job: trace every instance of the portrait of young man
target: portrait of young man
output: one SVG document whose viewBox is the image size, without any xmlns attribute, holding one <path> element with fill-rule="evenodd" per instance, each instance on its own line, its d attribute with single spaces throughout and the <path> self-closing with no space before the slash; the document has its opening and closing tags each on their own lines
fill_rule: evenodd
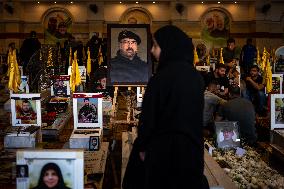
<svg viewBox="0 0 284 189">
<path fill-rule="evenodd" d="M 17 100 L 16 103 L 16 120 L 17 118 L 16 124 L 36 124 L 37 122 L 37 114 L 35 110 L 34 110 L 32 105 L 33 103 L 35 107 L 35 101 L 29 100 Z"/>
<path fill-rule="evenodd" d="M 219 139 L 218 146 L 220 148 L 232 148 L 240 146 L 240 142 L 235 139 L 239 139 L 238 132 L 234 130 L 234 127 L 226 126 L 220 130 L 219 135 L 220 141 Z"/>
<path fill-rule="evenodd" d="M 147 84 L 151 72 L 150 59 L 148 54 L 149 50 L 148 29 L 147 27 L 138 28 L 126 27 L 120 26 L 120 28 L 113 28 L 109 27 L 111 37 L 109 43 L 110 44 L 109 49 L 110 49 L 108 57 L 109 59 L 109 83 L 114 85 L 127 84 L 133 85 L 138 84 Z"/>
<path fill-rule="evenodd" d="M 89 150 L 99 150 L 99 137 L 95 136 L 92 136 L 90 137 Z"/>
<path fill-rule="evenodd" d="M 56 81 L 53 86 L 54 96 L 60 96 L 58 97 L 67 96 L 67 86 L 64 82 L 63 80 L 56 80 Z"/>
</svg>

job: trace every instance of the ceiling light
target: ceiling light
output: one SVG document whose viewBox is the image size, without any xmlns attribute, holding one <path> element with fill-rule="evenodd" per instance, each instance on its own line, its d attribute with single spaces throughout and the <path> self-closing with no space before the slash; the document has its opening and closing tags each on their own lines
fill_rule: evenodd
<svg viewBox="0 0 284 189">
<path fill-rule="evenodd" d="M 220 4 L 220 1 L 218 1 L 218 4 Z"/>
<path fill-rule="evenodd" d="M 234 3 L 237 4 L 236 0 Z"/>
<path fill-rule="evenodd" d="M 203 4 L 205 2 L 202 1 L 201 3 Z"/>
<path fill-rule="evenodd" d="M 55 1 L 54 3 L 56 4 L 58 2 Z"/>
<path fill-rule="evenodd" d="M 39 0 L 37 3 L 40 4 Z"/>
<path fill-rule="evenodd" d="M 155 4 L 155 1 L 153 1 L 153 4 Z"/>
<path fill-rule="evenodd" d="M 69 2 L 72 4 L 73 4 L 73 1 Z"/>
<path fill-rule="evenodd" d="M 123 2 L 120 1 L 119 3 L 121 4 Z"/>
<path fill-rule="evenodd" d="M 137 4 L 140 2 L 136 1 L 136 5 Z"/>
</svg>

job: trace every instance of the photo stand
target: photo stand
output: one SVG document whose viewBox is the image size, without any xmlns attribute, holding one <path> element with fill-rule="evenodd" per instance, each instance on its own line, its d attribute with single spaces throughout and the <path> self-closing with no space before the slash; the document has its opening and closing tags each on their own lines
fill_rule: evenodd
<svg viewBox="0 0 284 189">
<path fill-rule="evenodd" d="M 104 96 L 100 93 L 73 93 L 73 109 L 74 125 L 74 129 L 69 140 L 69 148 L 83 148 L 88 150 L 89 148 L 90 136 L 97 136 L 100 138 L 99 143 L 100 143 L 102 139 L 103 125 L 102 99 L 102 97 Z"/>
<path fill-rule="evenodd" d="M 271 94 L 271 124 L 270 141 L 271 145 L 275 151 L 276 150 L 279 153 L 284 157 L 284 112 L 284 94 Z"/>
<path fill-rule="evenodd" d="M 11 94 L 11 104 L 12 122 L 12 126 L 6 130 L 6 134 L 4 138 L 4 148 L 34 148 L 37 142 L 41 142 L 41 99 L 40 94 Z"/>
<path fill-rule="evenodd" d="M 216 140 L 216 144 L 217 148 L 226 149 L 228 149 L 240 147 L 240 136 L 238 122 L 232 121 L 222 121 L 218 122 L 215 122 L 215 128 Z"/>
<path fill-rule="evenodd" d="M 60 181 L 62 181 L 64 186 L 59 187 L 61 188 L 84 189 L 84 151 L 79 149 L 51 149 L 46 149 L 42 150 L 36 149 L 38 150 L 18 150 L 16 157 L 16 166 L 17 176 L 16 181 L 17 185 L 17 189 L 45 188 L 45 182 L 41 175 L 45 175 L 49 170 L 53 170 L 58 176 Z M 43 181 L 42 185 L 38 182 L 41 180 Z"/>
<path fill-rule="evenodd" d="M 271 90 L 270 94 L 282 94 L 283 80 L 283 74 L 272 74 L 272 92 Z"/>
</svg>

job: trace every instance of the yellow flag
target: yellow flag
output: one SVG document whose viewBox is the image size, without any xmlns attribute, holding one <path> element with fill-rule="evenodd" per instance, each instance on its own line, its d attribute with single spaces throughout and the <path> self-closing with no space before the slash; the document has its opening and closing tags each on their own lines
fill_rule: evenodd
<svg viewBox="0 0 284 189">
<path fill-rule="evenodd" d="M 98 61 L 99 67 L 103 61 L 103 57 L 101 49 L 101 46 L 100 46 L 98 54 Z"/>
<path fill-rule="evenodd" d="M 16 49 L 12 50 L 14 51 L 9 51 L 8 55 L 9 65 L 9 77 L 8 88 L 11 90 L 15 92 L 18 92 L 18 89 L 21 83 L 20 72 L 17 61 L 16 53 Z"/>
<path fill-rule="evenodd" d="M 269 93 L 272 91 L 272 73 L 270 63 L 271 62 L 267 61 L 266 70 L 266 80 L 265 78 L 266 82 L 266 92 Z"/>
<path fill-rule="evenodd" d="M 220 51 L 220 60 L 219 60 L 221 64 L 224 64 L 223 55 L 223 48 L 221 48 Z"/>
<path fill-rule="evenodd" d="M 209 54 L 206 58 L 207 67 L 208 66 L 210 66 L 210 56 Z"/>
<path fill-rule="evenodd" d="M 87 55 L 87 74 L 90 78 L 91 68 L 91 64 L 90 51 L 88 46 Z"/>
<path fill-rule="evenodd" d="M 259 49 L 257 47 L 257 65 L 260 65 L 260 58 Z"/>
<path fill-rule="evenodd" d="M 74 52 L 74 57 L 71 70 L 70 81 L 70 88 L 72 92 L 75 92 L 76 86 L 79 86 L 81 82 L 81 79 L 78 65 L 77 58 L 77 51 Z"/>
<path fill-rule="evenodd" d="M 196 65 L 199 61 L 198 55 L 196 50 L 196 46 L 194 49 L 194 64 Z"/>
</svg>

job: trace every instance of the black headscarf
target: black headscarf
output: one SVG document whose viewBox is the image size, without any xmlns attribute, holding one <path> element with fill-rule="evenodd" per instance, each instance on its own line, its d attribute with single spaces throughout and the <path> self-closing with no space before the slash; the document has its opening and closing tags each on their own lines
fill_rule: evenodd
<svg viewBox="0 0 284 189">
<path fill-rule="evenodd" d="M 193 48 L 192 39 L 187 36 L 184 32 L 177 27 L 175 26 L 169 25 L 164 27 L 163 27 L 154 33 L 154 37 L 161 49 L 161 53 L 159 59 L 159 63 L 158 70 L 172 63 L 176 63 L 179 60 L 187 61 L 189 64 L 193 64 Z"/>
</svg>

